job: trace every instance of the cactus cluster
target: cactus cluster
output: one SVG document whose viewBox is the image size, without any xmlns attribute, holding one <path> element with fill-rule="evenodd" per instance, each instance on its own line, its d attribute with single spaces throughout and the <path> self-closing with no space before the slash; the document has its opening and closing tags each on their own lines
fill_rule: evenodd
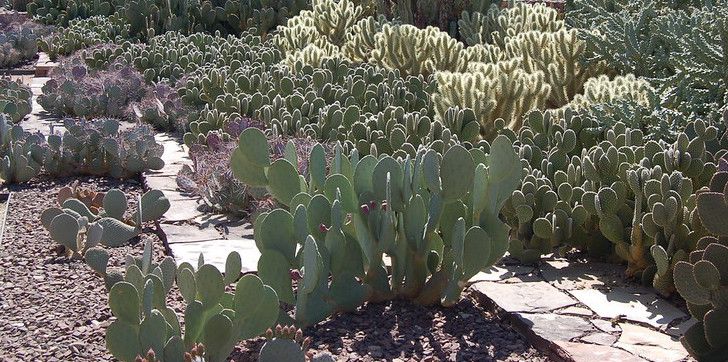
<svg viewBox="0 0 728 362">
<path fill-rule="evenodd" d="M 414 157 L 395 158 L 385 155 L 360 157 L 355 149 L 349 158 L 343 154 L 341 145 L 337 145 L 331 166 L 327 168 L 323 146 L 313 146 L 305 173 L 299 172 L 289 156 L 271 162 L 265 136 L 259 129 L 249 128 L 241 133 L 238 148 L 232 156 L 232 170 L 246 184 L 266 187 L 274 198 L 285 207 L 261 214 L 255 221 L 255 240 L 262 255 L 258 264 L 259 276 L 276 290 L 280 300 L 296 306 L 295 320 L 300 326 L 315 323 L 338 311 L 352 310 L 366 301 L 379 301 L 405 297 L 425 305 L 436 304 L 451 305 L 458 302 L 461 291 L 475 273 L 499 260 L 508 248 L 508 228 L 498 217 L 501 207 L 520 180 L 520 163 L 507 137 L 498 137 L 492 143 L 468 150 L 459 145 L 451 145 L 440 153 L 420 146 Z M 295 296 L 292 286 L 291 270 L 303 271 Z M 391 266 L 384 265 L 385 254 L 391 262 Z"/>
<path fill-rule="evenodd" d="M 0 178 L 5 183 L 21 183 L 29 181 L 41 172 L 45 157 L 44 138 L 41 134 L 32 134 L 23 130 L 19 125 L 14 125 L 9 116 L 0 113 L 0 162 Z"/>
<path fill-rule="evenodd" d="M 86 175 L 109 176 L 116 178 L 128 178 L 133 177 L 147 170 L 160 170 L 164 165 L 161 156 L 164 148 L 154 139 L 153 132 L 149 126 L 141 124 L 126 130 L 120 130 L 120 125 L 118 121 L 111 119 L 102 119 L 90 121 L 75 121 L 67 118 L 63 123 L 66 130 L 62 135 L 55 134 L 49 135 L 47 140 L 48 152 L 44 161 L 44 167 L 50 174 L 58 176 L 79 175 Z"/>
<path fill-rule="evenodd" d="M 660 106 L 681 114 L 692 119 L 719 120 L 720 110 L 727 104 L 726 89 L 728 74 L 723 66 L 728 58 L 728 22 L 725 21 L 728 9 L 723 5 L 710 2 L 659 2 L 643 0 L 632 2 L 604 2 L 579 0 L 574 2 L 569 21 L 579 30 L 587 45 L 586 56 L 588 62 L 605 64 L 614 73 L 625 75 L 629 73 L 648 78 L 654 87 L 663 95 Z"/>
<path fill-rule="evenodd" d="M 32 102 L 31 103 L 32 95 L 30 88 L 19 82 L 6 78 L 0 78 L 0 114 L 5 114 L 15 123 L 17 123 L 24 119 L 26 115 L 31 114 Z"/>
<path fill-rule="evenodd" d="M 46 111 L 59 116 L 70 116 L 84 118 L 107 117 L 132 119 L 128 109 L 131 103 L 141 101 L 144 97 L 148 97 L 149 90 L 140 74 L 130 67 L 117 64 L 107 71 L 95 71 L 88 68 L 80 58 L 69 58 L 62 63 L 60 67 L 53 70 L 51 77 L 42 88 L 43 94 L 38 97 L 38 102 Z"/>
<path fill-rule="evenodd" d="M 517 134 L 505 128 L 500 131 L 513 141 L 522 160 L 524 177 L 520 189 L 513 192 L 503 211 L 506 222 L 512 227 L 510 253 L 526 263 L 538 260 L 542 254 L 576 248 L 587 251 L 594 255 L 612 256 L 628 262 L 627 275 L 637 277 L 667 296 L 675 291 L 672 273 L 675 264 L 688 258 L 703 230 L 696 220 L 695 190 L 709 184 L 709 179 L 715 170 L 717 153 L 707 149 L 716 141 L 718 129 L 701 121 L 694 122 L 672 142 L 645 140 L 641 131 L 619 124 L 603 131 L 591 120 L 582 118 L 570 109 L 560 112 L 532 112 L 525 118 L 526 125 Z"/>
<path fill-rule="evenodd" d="M 62 134 L 51 134 L 47 138 L 40 134 L 32 134 L 13 124 L 6 115 L 0 114 L 0 156 L 2 163 L 0 170 L 0 178 L 7 183 L 23 183 L 29 181 L 43 171 L 55 176 L 89 175 L 106 176 L 117 178 L 129 178 L 137 175 L 144 171 L 160 169 L 165 165 L 161 158 L 163 147 L 156 142 L 149 126 L 139 125 L 120 132 L 118 121 L 110 119 L 92 121 L 88 122 L 84 121 L 64 120 L 66 131 Z"/>
<path fill-rule="evenodd" d="M 0 69 L 11 68 L 29 61 L 36 57 L 38 50 L 37 42 L 39 37 L 47 33 L 47 29 L 44 27 L 27 20 L 24 16 L 11 14 L 4 14 L 0 19 Z"/>
<path fill-rule="evenodd" d="M 103 249 L 96 248 L 97 245 L 112 247 L 122 246 L 141 233 L 144 222 L 157 220 L 169 209 L 170 203 L 159 190 L 150 190 L 139 198 L 136 211 L 127 216 L 128 196 L 118 189 L 113 189 L 103 194 L 96 194 L 89 204 L 76 198 L 66 196 L 74 196 L 66 189 L 62 189 L 59 193 L 59 207 L 53 207 L 45 210 L 41 215 L 42 224 L 49 231 L 51 238 L 64 248 L 66 256 L 79 259 L 84 258 L 95 271 L 102 275 L 106 275 L 106 263 L 108 256 Z"/>
<path fill-rule="evenodd" d="M 238 341 L 260 335 L 276 321 L 279 311 L 278 301 L 275 291 L 261 282 L 256 275 L 246 275 L 240 278 L 241 268 L 240 255 L 234 252 L 228 256 L 224 276 L 213 266 L 205 263 L 201 256 L 196 270 L 188 262 L 176 267 L 172 257 L 167 257 L 157 266 L 152 261 L 152 244 L 147 242 L 142 259 L 127 258 L 125 277 L 110 287 L 109 303 L 116 320 L 107 328 L 106 343 L 110 352 L 120 361 L 134 361 L 139 356 L 149 356 L 150 349 L 154 358 L 166 361 L 188 360 L 199 361 L 225 361 Z M 175 311 L 166 305 L 167 294 L 176 283 L 186 304 L 184 315 L 184 330 Z M 234 294 L 226 291 L 226 287 L 235 283 Z"/>
<path fill-rule="evenodd" d="M 674 281 L 680 295 L 686 300 L 690 313 L 698 322 L 688 329 L 681 338 L 681 342 L 691 354 L 700 360 L 711 361 L 720 361 L 728 350 L 728 340 L 724 332 L 728 316 L 728 281 L 728 230 L 726 226 L 728 211 L 728 189 L 725 184 L 728 179 L 728 161 L 724 157 L 720 162 L 719 171 L 714 174 L 708 187 L 699 191 L 697 195 L 697 214 L 708 235 L 698 240 L 695 250 L 674 265 Z"/>
<path fill-rule="evenodd" d="M 102 16 L 108 16 L 114 14 L 118 6 L 124 3 L 124 1 L 118 0 L 33 0 L 28 3 L 27 8 L 28 13 L 33 16 L 36 21 L 51 25 L 67 26 L 71 20 L 78 19 L 84 19 L 99 15 Z"/>
<path fill-rule="evenodd" d="M 55 32 L 40 39 L 38 43 L 40 50 L 46 52 L 52 60 L 56 60 L 60 56 L 67 56 L 79 50 L 102 44 L 117 43 L 128 37 L 129 25 L 125 23 L 118 17 L 113 15 L 111 16 L 95 16 L 84 19 L 71 20 L 68 26 L 64 28 L 62 32 Z"/>
</svg>

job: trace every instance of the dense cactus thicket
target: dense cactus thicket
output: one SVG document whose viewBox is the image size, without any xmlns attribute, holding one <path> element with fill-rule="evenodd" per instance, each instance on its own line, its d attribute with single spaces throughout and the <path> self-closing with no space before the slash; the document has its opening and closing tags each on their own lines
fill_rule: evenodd
<svg viewBox="0 0 728 362">
<path fill-rule="evenodd" d="M 68 257 L 85 260 L 107 283 L 114 320 L 107 333 L 108 350 L 119 360 L 178 360 L 184 356 L 224 361 L 237 341 L 267 333 L 260 360 L 305 359 L 307 343 L 294 326 L 269 330 L 275 323 L 305 327 L 370 302 L 404 299 L 424 305 L 454 305 L 471 276 L 507 254 L 525 264 L 538 262 L 544 254 L 581 251 L 594 259 L 626 264 L 626 276 L 667 295 L 680 294 L 697 322 L 681 339 L 698 360 L 719 360 L 725 353 L 727 244 L 726 153 L 728 146 L 728 3 L 722 0 L 576 0 L 563 3 L 529 1 L 293 0 L 30 0 L 26 8 L 36 21 L 57 27 L 52 34 L 11 24 L 0 38 L 0 67 L 14 66 L 34 57 L 38 47 L 61 61 L 37 102 L 54 115 L 76 117 L 65 121 L 67 132 L 46 137 L 22 131 L 22 121 L 30 109 L 30 91 L 19 83 L 0 79 L 0 177 L 8 183 L 28 182 L 37 176 L 100 175 L 128 178 L 162 166 L 161 149 L 147 125 L 120 132 L 118 118 L 181 133 L 195 163 L 178 174 L 179 187 L 202 198 L 211 210 L 254 217 L 259 276 L 240 277 L 240 255 L 230 254 L 224 275 L 201 259 L 198 265 L 151 264 L 151 244 L 141 260 L 128 260 L 125 272 L 106 269 L 108 254 L 102 247 L 118 246 L 139 235 L 143 223 L 160 218 L 170 203 L 156 190 L 143 195 L 131 213 L 128 197 L 118 190 L 95 194 L 80 190 L 64 190 L 58 206 L 44 212 L 43 223 Z M 164 298 L 176 283 L 185 302 L 184 327 Z"/>
</svg>

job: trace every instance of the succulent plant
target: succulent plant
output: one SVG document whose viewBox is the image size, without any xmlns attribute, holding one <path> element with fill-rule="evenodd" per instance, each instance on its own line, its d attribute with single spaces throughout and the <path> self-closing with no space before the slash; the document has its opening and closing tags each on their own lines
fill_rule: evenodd
<svg viewBox="0 0 728 362">
<path fill-rule="evenodd" d="M 67 26 L 71 20 L 78 19 L 83 19 L 98 15 L 104 16 L 108 16 L 113 14 L 118 6 L 125 2 L 117 0 L 32 0 L 27 6 L 28 13 L 33 16 L 36 20 L 46 24 L 63 26 Z"/>
<path fill-rule="evenodd" d="M 266 331 L 265 335 L 267 340 L 263 345 L 259 353 L 259 362 L 289 361 L 293 361 L 307 362 L 307 355 L 306 351 L 310 343 L 310 338 L 304 338 L 301 330 L 293 326 L 285 326 L 277 325 L 274 329 L 270 328 Z"/>
<path fill-rule="evenodd" d="M 20 14 L 6 13 L 0 19 L 0 69 L 11 68 L 20 65 L 29 61 L 36 57 L 38 51 L 37 40 L 48 32 L 47 28 L 31 21 L 25 16 Z"/>
<path fill-rule="evenodd" d="M 355 150 L 350 159 L 342 154 L 341 145 L 337 147 L 332 165 L 327 173 L 323 146 L 314 146 L 309 157 L 308 176 L 302 176 L 286 157 L 271 162 L 265 136 L 259 129 L 248 128 L 240 136 L 239 147 L 233 154 L 232 166 L 234 174 L 247 184 L 267 187 L 273 197 L 288 209 L 276 209 L 260 215 L 255 221 L 255 240 L 262 254 L 259 264 L 260 277 L 275 289 L 283 302 L 296 305 L 296 323 L 303 325 L 314 323 L 337 311 L 351 310 L 364 302 L 403 297 L 425 304 L 451 305 L 457 302 L 464 284 L 479 270 L 496 262 L 508 248 L 508 228 L 497 218 L 502 205 L 520 180 L 520 163 L 507 137 L 498 137 L 489 148 L 490 156 L 478 147 L 468 151 L 460 145 L 450 146 L 441 157 L 436 151 L 420 147 L 415 158 L 396 159 L 389 156 L 359 158 Z M 294 298 L 289 272 L 292 268 L 305 271 Z M 392 258 L 391 281 L 381 260 L 385 253 Z"/>
<path fill-rule="evenodd" d="M 128 38 L 129 25 L 125 23 L 117 15 L 105 16 L 98 15 L 83 19 L 71 20 L 68 26 L 61 32 L 57 32 L 41 38 L 38 43 L 40 50 L 46 52 L 52 60 L 56 60 L 60 56 L 67 56 L 79 50 L 91 47 L 96 45 L 110 43 L 119 43 L 124 39 Z"/>
<path fill-rule="evenodd" d="M 13 125 L 12 121 L 6 114 L 0 114 L 0 162 L 0 178 L 5 183 L 21 183 L 29 181 L 41 172 L 45 151 L 43 144 L 43 136 L 39 134 L 32 134 L 23 130 L 19 125 Z"/>
<path fill-rule="evenodd" d="M 169 209 L 170 203 L 159 190 L 150 190 L 139 198 L 137 210 L 129 219 L 125 215 L 128 204 L 127 197 L 123 192 L 117 189 L 113 189 L 103 195 L 101 202 L 101 207 L 88 205 L 81 200 L 68 196 L 69 190 L 63 188 L 59 193 L 59 201 L 63 200 L 59 207 L 47 208 L 41 215 L 42 225 L 49 231 L 52 239 L 64 247 L 67 256 L 80 259 L 84 258 L 88 260 L 88 251 L 99 245 L 110 247 L 122 246 L 141 233 L 143 223 L 148 221 L 157 220 Z M 100 252 L 96 251 L 91 258 L 97 262 L 89 263 L 99 274 L 105 275 L 105 264 L 98 261 Z"/>
<path fill-rule="evenodd" d="M 204 361 L 224 361 L 237 341 L 254 337 L 261 334 L 276 321 L 279 311 L 278 300 L 274 291 L 263 284 L 257 276 L 248 274 L 240 278 L 240 256 L 234 252 L 228 256 L 224 277 L 214 266 L 204 263 L 201 255 L 197 271 L 188 263 L 183 263 L 177 269 L 170 256 L 157 266 L 151 262 L 152 249 L 149 241 L 141 259 L 128 259 L 124 281 L 115 283 L 111 289 L 109 301 L 113 313 L 117 318 L 108 328 L 106 337 L 107 347 L 116 358 L 123 361 L 134 361 L 137 356 L 146 355 L 150 348 L 156 356 L 163 356 L 163 360 L 181 360 L 188 357 L 194 361 L 199 361 L 204 356 Z M 184 332 L 174 311 L 165 305 L 165 299 L 175 280 L 187 305 L 184 314 Z M 225 287 L 236 282 L 235 294 L 227 293 Z"/>
<path fill-rule="evenodd" d="M 38 97 L 38 102 L 46 111 L 59 116 L 72 116 L 89 119 L 97 117 L 107 117 L 125 119 L 133 119 L 134 115 L 131 107 L 133 103 L 154 97 L 151 88 L 145 85 L 142 75 L 132 68 L 118 64 L 112 64 L 109 70 L 97 71 L 88 68 L 80 58 L 70 58 L 63 61 L 59 68 L 54 69 L 51 75 L 51 79 L 43 86 L 43 94 Z"/>
<path fill-rule="evenodd" d="M 64 122 L 65 131 L 62 135 L 53 134 L 48 137 L 48 152 L 44 162 L 44 167 L 50 174 L 58 176 L 71 175 L 104 175 L 116 178 L 126 178 L 133 177 L 147 170 L 159 170 L 165 165 L 162 159 L 163 147 L 154 139 L 153 132 L 149 126 L 141 124 L 122 131 L 118 121 L 111 119 L 100 119 L 92 121 L 76 121 L 67 118 Z"/>
<path fill-rule="evenodd" d="M 728 241 L 728 231 L 725 226 L 728 206 L 726 183 L 728 172 L 719 170 L 713 177 L 709 187 L 699 192 L 697 198 L 697 208 L 699 217 L 709 234 L 698 241 L 696 249 L 684 260 L 677 262 L 674 267 L 674 281 L 679 293 L 687 302 L 690 313 L 698 322 L 689 328 L 681 338 L 682 343 L 693 357 L 707 361 L 717 361 L 722 359 L 728 349 L 728 339 L 725 335 L 724 331 L 728 310 L 727 296 L 728 292 Z M 725 159 L 721 161 L 724 166 L 728 165 Z"/>
<path fill-rule="evenodd" d="M 27 115 L 31 113 L 32 103 L 31 101 L 32 95 L 30 88 L 18 82 L 8 79 L 0 78 L 0 113 L 3 113 L 9 116 L 13 123 L 17 123 L 24 119 Z"/>
</svg>

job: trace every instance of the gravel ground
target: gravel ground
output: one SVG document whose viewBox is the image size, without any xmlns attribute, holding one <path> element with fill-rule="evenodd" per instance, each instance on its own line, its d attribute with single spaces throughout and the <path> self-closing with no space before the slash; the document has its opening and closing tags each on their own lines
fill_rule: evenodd
<svg viewBox="0 0 728 362">
<path fill-rule="evenodd" d="M 112 320 L 102 279 L 81 261 L 71 261 L 57 255 L 52 241 L 38 219 L 42 210 L 55 204 L 55 196 L 59 188 L 71 184 L 75 179 L 39 181 L 25 186 L 14 187 L 5 232 L 0 243 L 0 357 L 1 361 L 105 361 L 114 359 L 106 351 L 104 339 L 105 330 Z M 303 332 L 312 340 L 310 351 L 331 353 L 340 361 L 548 361 L 546 357 L 534 349 L 518 334 L 478 307 L 469 295 L 453 308 L 424 308 L 402 301 L 367 305 L 352 313 L 335 316 Z M 144 240 L 151 237 L 155 244 L 155 259 L 160 260 L 164 257 L 162 245 L 156 235 L 148 232 L 128 246 L 111 249 L 110 268 L 122 268 L 125 255 L 141 255 Z M 122 183 L 102 178 L 81 178 L 81 186 L 103 191 L 116 187 L 136 195 L 142 190 L 137 182 Z M 257 352 L 265 341 L 261 338 L 239 343 L 230 358 L 234 361 L 257 361 Z M 183 302 L 175 287 L 168 299 L 170 305 L 182 316 Z"/>
<path fill-rule="evenodd" d="M 39 216 L 43 209 L 55 205 L 55 196 L 59 188 L 71 184 L 74 179 L 52 181 L 42 181 L 19 187 L 13 187 L 6 227 L 0 246 L 0 357 L 1 361 L 100 361 L 113 359 L 106 351 L 104 339 L 105 329 L 110 323 L 111 314 L 107 302 L 107 294 L 102 279 L 81 261 L 70 261 L 55 254 L 54 243 L 40 223 Z M 125 255 L 142 255 L 143 241 L 156 235 L 147 233 L 130 245 L 110 250 L 109 267 L 122 268 Z M 96 178 L 83 178 L 80 185 L 102 191 L 117 187 L 128 193 L 139 193 L 142 186 Z M 157 247 L 157 258 L 161 259 L 161 247 Z"/>
</svg>

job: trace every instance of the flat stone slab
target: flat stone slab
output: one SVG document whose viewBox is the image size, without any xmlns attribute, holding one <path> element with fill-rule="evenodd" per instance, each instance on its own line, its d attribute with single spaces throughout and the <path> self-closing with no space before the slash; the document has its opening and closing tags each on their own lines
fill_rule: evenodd
<svg viewBox="0 0 728 362">
<path fill-rule="evenodd" d="M 164 216 L 164 220 L 171 222 L 177 222 L 190 220 L 205 214 L 204 212 L 200 210 L 203 205 L 192 199 L 170 199 L 170 209 Z M 167 194 L 165 191 L 165 197 Z"/>
<path fill-rule="evenodd" d="M 568 358 L 575 362 L 593 362 L 597 361 L 602 362 L 645 362 L 645 360 L 626 351 L 621 349 L 608 346 L 604 346 L 595 344 L 578 343 L 563 341 L 557 341 L 556 343 L 560 349 L 566 353 Z"/>
<path fill-rule="evenodd" d="M 541 273 L 544 279 L 556 287 L 563 290 L 586 289 L 605 286 L 615 286 L 628 285 L 622 282 L 624 279 L 624 267 L 618 265 L 598 262 L 576 263 L 559 260 L 548 260 L 541 267 Z"/>
<path fill-rule="evenodd" d="M 481 282 L 473 284 L 471 287 L 474 291 L 478 292 L 495 302 L 499 307 L 508 312 L 548 312 L 576 304 L 574 300 L 566 294 L 545 282 L 541 281 L 539 282 L 529 282 L 508 284 L 504 283 L 488 282 Z"/>
<path fill-rule="evenodd" d="M 230 252 L 236 251 L 240 254 L 242 262 L 242 273 L 257 272 L 257 264 L 260 254 L 253 239 L 240 239 L 236 240 L 220 239 L 209 241 L 184 243 L 170 244 L 177 265 L 187 262 L 196 267 L 200 253 L 202 253 L 206 264 L 212 264 L 223 272 L 225 268 L 225 263 Z"/>
<path fill-rule="evenodd" d="M 526 266 L 514 265 L 507 265 L 503 266 L 494 266 L 489 269 L 477 273 L 474 277 L 469 280 L 469 283 L 474 283 L 484 281 L 499 281 L 522 275 L 526 275 L 534 272 L 535 268 Z"/>
<path fill-rule="evenodd" d="M 173 177 L 166 176 L 147 173 L 145 179 L 147 186 L 152 189 L 158 189 L 164 191 L 173 191 L 178 192 L 178 187 L 175 178 Z"/>
<path fill-rule="evenodd" d="M 611 291 L 604 291 L 592 289 L 574 290 L 568 291 L 582 303 L 586 305 L 601 317 L 606 318 L 613 318 L 621 316 L 625 319 L 639 322 L 646 323 L 657 328 L 666 328 L 673 320 L 687 316 L 684 313 L 663 299 L 652 293 L 634 293 L 625 288 L 616 288 Z"/>
<path fill-rule="evenodd" d="M 552 342 L 559 341 L 570 341 L 586 335 L 597 330 L 587 319 L 579 317 L 555 314 L 551 313 L 540 314 L 520 313 L 516 313 L 516 317 L 538 336 L 544 339 Z"/>
<path fill-rule="evenodd" d="M 183 225 L 161 224 L 162 228 L 166 235 L 169 244 L 208 241 L 222 239 L 220 234 L 215 228 L 202 228 L 192 225 Z"/>
<path fill-rule="evenodd" d="M 622 329 L 622 333 L 615 346 L 621 348 L 650 361 L 656 362 L 673 361 L 679 361 L 688 356 L 688 352 L 684 348 L 680 342 L 668 335 L 648 328 L 628 323 L 619 323 Z"/>
<path fill-rule="evenodd" d="M 596 319 L 592 319 L 591 322 L 600 330 L 607 333 L 621 332 L 621 329 L 618 324 L 612 323 L 612 322 L 608 320 Z"/>
<path fill-rule="evenodd" d="M 573 315 L 589 317 L 593 315 L 593 312 L 589 309 L 587 308 L 577 307 L 571 306 L 573 307 L 567 307 L 567 308 L 556 311 L 556 313 L 561 314 L 569 315 Z"/>
<path fill-rule="evenodd" d="M 610 346 L 614 344 L 617 341 L 618 337 L 612 334 L 607 333 L 603 332 L 596 332 L 598 333 L 593 333 L 579 339 L 583 342 L 601 345 Z"/>
</svg>

